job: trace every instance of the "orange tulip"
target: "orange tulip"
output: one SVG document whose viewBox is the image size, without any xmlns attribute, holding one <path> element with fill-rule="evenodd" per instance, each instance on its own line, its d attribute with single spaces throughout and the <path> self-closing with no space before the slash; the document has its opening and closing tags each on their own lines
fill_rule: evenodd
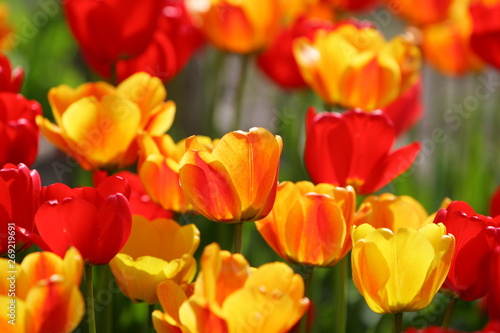
<svg viewBox="0 0 500 333">
<path fill-rule="evenodd" d="M 398 1 L 390 0 L 385 0 L 389 9 L 391 12 L 400 16 L 407 20 L 414 25 L 425 25 L 443 21 L 448 15 L 449 9 L 454 0 L 402 0 Z"/>
<path fill-rule="evenodd" d="M 425 59 L 433 66 L 446 75 L 461 75 L 466 73 L 470 70 L 480 70 L 484 64 L 472 50 L 470 46 L 470 38 L 472 31 L 472 21 L 468 9 L 469 0 L 456 0 L 451 8 L 449 18 L 442 22 L 422 27 L 422 49 Z"/>
<path fill-rule="evenodd" d="M 63 259 L 51 252 L 37 252 L 27 255 L 19 266 L 8 259 L 0 259 L 0 305 L 7 307 L 14 305 L 14 312 L 8 311 L 12 316 L 3 316 L 0 320 L 0 328 L 2 332 L 26 332 L 35 333 L 58 332 L 72 332 L 78 325 L 84 315 L 84 302 L 79 288 L 83 270 L 83 259 L 75 248 L 70 248 Z"/>
<path fill-rule="evenodd" d="M 104 82 L 82 84 L 76 90 L 64 85 L 51 89 L 48 96 L 56 123 L 56 125 L 41 116 L 37 117 L 37 122 L 42 132 L 52 143 L 72 157 L 86 170 L 109 169 L 124 167 L 134 162 L 137 157 L 137 147 L 136 138 L 140 133 L 145 132 L 155 135 L 161 135 L 171 127 L 175 113 L 175 104 L 171 101 L 164 102 L 166 91 L 161 80 L 141 72 L 133 75 L 120 84 L 116 88 Z"/>
<path fill-rule="evenodd" d="M 195 137 L 190 137 L 186 143 L 187 151 L 181 160 L 179 173 L 182 190 L 187 199 L 199 213 L 216 222 L 234 223 L 259 220 L 266 216 L 270 211 L 273 205 L 276 193 L 279 161 L 282 149 L 282 138 L 274 135 L 262 128 L 252 128 L 249 132 L 233 131 L 223 136 L 215 146 L 212 152 L 205 150 Z"/>
<path fill-rule="evenodd" d="M 354 221 L 353 217 L 356 203 L 356 196 L 352 187 L 342 188 L 327 184 L 314 185 L 309 182 L 304 181 L 299 183 L 284 182 L 279 184 L 275 203 L 269 215 L 256 223 L 258 230 L 270 246 L 283 258 L 291 262 L 314 266 L 332 266 L 342 259 L 351 248 L 350 230 Z"/>
<path fill-rule="evenodd" d="M 4 3 L 0 3 L 0 50 L 8 50 L 12 48 L 15 41 L 12 35 L 13 30 L 11 24 L 7 21 L 10 15 L 10 11 L 8 6 Z"/>
<path fill-rule="evenodd" d="M 247 53 L 256 51 L 264 47 L 271 42 L 280 24 L 280 0 L 242 0 L 238 1 L 226 0 L 186 0 L 187 7 L 193 17 L 193 22 L 203 33 L 207 39 L 217 47 L 224 50 L 239 53 Z"/>
<path fill-rule="evenodd" d="M 266 264 L 256 269 L 251 269 L 245 258 L 240 254 L 232 254 L 227 251 L 221 251 L 219 245 L 214 243 L 205 248 L 201 260 L 201 271 L 194 285 L 194 294 L 187 293 L 169 279 L 158 286 L 158 296 L 165 312 L 157 310 L 153 311 L 153 324 L 157 332 L 245 332 L 288 332 L 293 325 L 298 321 L 308 308 L 309 300 L 303 297 L 304 293 L 304 284 L 302 278 L 284 263 L 275 262 Z"/>
<path fill-rule="evenodd" d="M 155 137 L 146 134 L 139 139 L 140 153 L 138 172 L 144 187 L 146 191 L 153 200 L 161 205 L 164 209 L 182 213 L 193 209 L 185 197 L 179 184 L 179 163 L 186 150 L 186 140 L 175 143 L 171 137 L 167 134 Z M 197 139 L 204 149 L 211 151 L 218 140 L 213 141 L 207 137 L 202 137 L 198 136 Z"/>
<path fill-rule="evenodd" d="M 191 224 L 181 226 L 173 220 L 161 219 L 150 221 L 139 215 L 134 215 L 131 236 L 121 251 L 110 263 L 110 267 L 121 290 L 128 297 L 134 300 L 144 301 L 151 305 L 158 302 L 156 287 L 162 280 L 169 279 L 179 284 L 191 282 L 196 272 L 196 262 L 193 255 L 199 244 L 199 232 L 195 225 Z"/>
<path fill-rule="evenodd" d="M 321 29 L 317 31 L 312 41 L 307 38 L 299 38 L 294 43 L 294 55 L 304 79 L 323 100 L 330 104 L 350 108 L 359 108 L 369 111 L 386 106 L 417 82 L 419 77 L 420 59 L 420 52 L 417 47 L 401 36 L 396 37 L 388 42 L 378 30 L 366 24 L 355 21 L 340 22 L 335 29 Z M 368 86 L 366 82 L 373 82 Z"/>
</svg>

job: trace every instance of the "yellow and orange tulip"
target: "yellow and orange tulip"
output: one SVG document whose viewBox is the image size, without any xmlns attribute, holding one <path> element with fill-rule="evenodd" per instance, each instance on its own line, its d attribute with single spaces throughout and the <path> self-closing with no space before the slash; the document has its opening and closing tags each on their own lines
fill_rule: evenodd
<svg viewBox="0 0 500 333">
<path fill-rule="evenodd" d="M 182 190 L 187 199 L 199 213 L 216 222 L 233 223 L 260 220 L 270 212 L 274 202 L 276 193 L 279 162 L 282 149 L 282 140 L 280 136 L 275 136 L 263 128 L 252 128 L 249 132 L 239 131 L 233 131 L 223 136 L 215 145 L 212 152 L 206 151 L 194 136 L 187 139 L 186 146 L 187 150 L 180 162 L 180 169 L 179 173 Z"/>
<path fill-rule="evenodd" d="M 455 239 L 452 234 L 446 234 L 446 227 L 442 224 L 431 223 L 419 229 L 401 227 L 394 232 L 385 228 L 377 229 L 367 223 L 354 228 L 352 232 L 353 247 L 351 256 L 352 264 L 353 281 L 358 290 L 364 297 L 368 305 L 374 312 L 382 314 L 417 311 L 428 306 L 446 278 L 454 251 Z"/>
<path fill-rule="evenodd" d="M 391 12 L 400 16 L 408 21 L 413 25 L 426 25 L 436 23 L 444 20 L 447 18 L 450 8 L 455 0 L 404 0 L 398 1 L 388 0 L 384 0 L 387 4 L 388 7 Z"/>
<path fill-rule="evenodd" d="M 131 236 L 120 253 L 110 262 L 110 267 L 120 288 L 125 295 L 135 301 L 144 301 L 149 304 L 159 303 L 156 292 L 157 285 L 162 281 L 168 279 L 180 284 L 191 283 L 196 271 L 196 262 L 193 255 L 199 244 L 200 239 L 198 229 L 192 224 L 181 226 L 173 220 L 161 219 L 150 221 L 139 215 L 134 215 Z"/>
<path fill-rule="evenodd" d="M 256 222 L 257 228 L 266 241 L 281 257 L 290 262 L 313 266 L 332 266 L 342 259 L 351 248 L 350 230 L 354 222 L 354 213 L 356 202 L 356 196 L 352 187 L 342 188 L 327 184 L 315 185 L 309 182 L 304 181 L 299 183 L 284 182 L 279 184 L 275 203 L 272 210 L 268 216 L 261 220 Z"/>
<path fill-rule="evenodd" d="M 240 254 L 232 254 L 227 251 L 221 251 L 219 246 L 214 243 L 205 248 L 201 260 L 201 271 L 194 285 L 194 293 L 191 295 L 171 281 L 166 281 L 158 286 L 158 296 L 165 312 L 157 310 L 153 312 L 153 324 L 157 332 L 235 332 L 287 332 L 298 321 L 308 308 L 309 300 L 304 297 L 304 284 L 302 278 L 284 263 L 275 262 L 266 264 L 256 269 L 252 269 L 244 257 Z"/>
<path fill-rule="evenodd" d="M 137 146 L 136 139 L 140 133 L 146 132 L 152 135 L 162 135 L 171 127 L 175 113 L 175 104 L 171 101 L 164 102 L 166 91 L 160 79 L 153 77 L 146 73 L 141 72 L 133 75 L 120 84 L 116 88 L 104 82 L 88 83 L 82 85 L 75 89 L 62 85 L 51 89 L 48 96 L 56 124 L 52 123 L 41 116 L 37 116 L 37 123 L 48 140 L 73 158 L 86 170 L 111 169 L 123 167 L 133 163 L 137 158 Z"/>
<path fill-rule="evenodd" d="M 27 332 L 34 333 L 57 332 L 71 332 L 77 327 L 83 316 L 85 309 L 83 297 L 79 289 L 83 270 L 83 259 L 75 248 L 70 248 L 63 259 L 51 252 L 37 252 L 27 255 L 21 264 L 14 264 L 6 259 L 0 258 L 0 305 L 8 309 L 14 303 L 15 309 L 12 316 L 2 316 L 0 323 L 1 332 Z M 16 287 L 11 287 L 14 282 Z"/>
<path fill-rule="evenodd" d="M 9 22 L 10 10 L 6 3 L 0 3 L 0 50 L 3 51 L 9 50 L 13 48 L 15 40 L 12 34 L 13 30 L 11 25 Z"/>
<path fill-rule="evenodd" d="M 304 79 L 313 90 L 327 103 L 348 108 L 359 108 L 368 111 L 383 107 L 397 99 L 400 95 L 417 82 L 421 61 L 421 55 L 418 48 L 402 36 L 398 36 L 387 42 L 381 33 L 374 28 L 354 21 L 339 24 L 334 30 L 321 29 L 317 31 L 313 40 L 306 38 L 299 38 L 294 43 L 294 55 Z"/>
<path fill-rule="evenodd" d="M 185 197 L 179 183 L 179 163 L 186 150 L 186 140 L 175 143 L 169 134 L 154 137 L 146 134 L 139 139 L 140 155 L 138 170 L 139 176 L 146 191 L 153 200 L 158 203 L 166 210 L 182 213 L 193 209 Z M 218 140 L 212 140 L 207 137 L 198 136 L 197 139 L 204 149 L 211 151 Z"/>
<path fill-rule="evenodd" d="M 280 0 L 187 0 L 186 5 L 193 18 L 194 25 L 198 27 L 209 41 L 217 47 L 223 50 L 239 53 L 247 53 L 257 51 L 263 48 L 272 41 L 279 28 L 281 15 Z"/>
</svg>

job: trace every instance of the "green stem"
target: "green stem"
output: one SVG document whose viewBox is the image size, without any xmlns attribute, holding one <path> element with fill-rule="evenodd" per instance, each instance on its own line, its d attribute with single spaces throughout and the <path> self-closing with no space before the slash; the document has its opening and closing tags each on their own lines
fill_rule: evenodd
<svg viewBox="0 0 500 333">
<path fill-rule="evenodd" d="M 87 311 L 88 325 L 89 333 L 96 333 L 95 317 L 94 302 L 93 290 L 92 273 L 92 266 L 88 263 L 85 267 L 86 282 L 87 302 Z"/>
<path fill-rule="evenodd" d="M 241 72 L 240 79 L 236 93 L 235 108 L 233 126 L 232 130 L 238 130 L 240 125 L 242 109 L 243 105 L 243 98 L 247 79 L 249 71 L 249 66 L 252 56 L 248 54 L 242 56 L 241 61 Z"/>
<path fill-rule="evenodd" d="M 335 272 L 335 284 L 336 306 L 336 311 L 337 319 L 336 324 L 337 330 L 336 332 L 342 333 L 346 332 L 347 310 L 346 288 L 347 284 L 348 266 L 348 258 L 346 255 L 337 265 Z"/>
<path fill-rule="evenodd" d="M 147 318 L 147 324 L 146 331 L 147 333 L 151 332 L 155 332 L 154 331 L 152 320 L 152 314 L 155 309 L 155 305 L 153 304 L 149 304 L 147 310 L 148 311 Z"/>
<path fill-rule="evenodd" d="M 312 266 L 302 266 L 304 273 L 303 272 L 304 286 L 305 287 L 304 292 L 305 296 L 311 299 L 311 284 L 314 267 Z M 307 311 L 303 316 L 300 323 L 300 333 L 306 333 L 307 331 L 307 327 L 309 311 Z"/>
<path fill-rule="evenodd" d="M 214 137 L 218 136 L 216 133 L 214 126 L 214 117 L 215 111 L 217 104 L 218 98 L 220 95 L 220 81 L 222 70 L 223 70 L 227 52 L 216 50 L 215 52 L 213 63 L 213 70 L 210 74 L 212 78 L 213 86 L 211 93 L 211 96 L 208 96 L 209 102 L 206 125 L 207 125 L 207 135 Z"/>
<path fill-rule="evenodd" d="M 395 328 L 394 332 L 397 333 L 401 333 L 403 330 L 403 313 L 396 313 L 394 316 L 394 328 Z"/>
<path fill-rule="evenodd" d="M 455 306 L 458 300 L 457 298 L 453 297 L 451 297 L 446 310 L 445 316 L 442 323 L 442 328 L 446 330 L 447 329 L 448 329 Z"/>
<path fill-rule="evenodd" d="M 234 223 L 234 227 L 233 244 L 234 244 L 233 248 L 233 252 L 236 253 L 241 253 L 242 251 L 242 243 L 243 223 L 245 222 Z"/>
</svg>

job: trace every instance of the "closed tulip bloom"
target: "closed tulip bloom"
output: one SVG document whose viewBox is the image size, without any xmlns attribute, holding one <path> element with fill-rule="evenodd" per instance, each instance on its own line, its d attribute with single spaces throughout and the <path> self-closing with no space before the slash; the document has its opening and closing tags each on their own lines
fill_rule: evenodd
<svg viewBox="0 0 500 333">
<path fill-rule="evenodd" d="M 22 163 L 31 166 L 37 157 L 39 141 L 39 129 L 35 121 L 36 117 L 42 114 L 42 109 L 38 102 L 25 99 L 22 95 L 10 92 L 0 92 L 0 139 L 3 143 L 0 147 L 0 166 L 6 163 L 10 163 L 17 164 Z"/>
<path fill-rule="evenodd" d="M 239 53 L 249 53 L 264 48 L 267 44 L 271 42 L 279 27 L 281 12 L 279 0 L 244 0 L 240 1 L 228 0 L 186 0 L 187 7 L 193 18 L 193 22 L 202 32 L 208 41 L 217 47 L 223 50 Z"/>
<path fill-rule="evenodd" d="M 352 232 L 353 247 L 351 256 L 352 260 L 353 282 L 366 301 L 368 305 L 374 312 L 382 314 L 418 311 L 428 306 L 444 281 L 448 272 L 453 254 L 455 242 L 453 235 L 446 233 L 446 226 L 431 223 L 418 230 L 403 227 L 394 232 L 384 228 L 376 229 L 367 223 L 355 228 Z"/>
<path fill-rule="evenodd" d="M 312 41 L 306 38 L 299 38 L 294 43 L 294 55 L 304 79 L 313 90 L 326 102 L 332 105 L 339 105 L 346 108 L 359 108 L 369 111 L 386 106 L 397 98 L 418 80 L 421 57 L 419 49 L 409 41 L 400 36 L 396 37 L 388 42 L 379 31 L 366 23 L 355 21 L 347 21 L 338 24 L 336 29 L 320 30 L 316 32 Z M 376 82 L 377 84 L 367 85 L 366 82 Z"/>
<path fill-rule="evenodd" d="M 19 93 L 22 83 L 24 76 L 24 72 L 21 67 L 17 67 L 13 69 L 10 62 L 8 57 L 0 53 L 0 92 L 8 92 Z"/>
<path fill-rule="evenodd" d="M 356 223 L 360 225 L 366 222 L 376 228 L 386 228 L 395 231 L 402 227 L 410 227 L 415 229 L 419 229 L 425 225 L 433 222 L 433 219 L 430 219 L 424 207 L 416 200 L 409 196 L 396 196 L 389 193 L 385 193 L 378 196 L 372 195 L 365 199 L 358 210 L 356 218 Z"/>
<path fill-rule="evenodd" d="M 121 250 L 130 236 L 131 228 L 131 217 L 128 200 L 130 192 L 127 182 L 123 178 L 112 176 L 103 181 L 97 188 L 85 187 L 72 189 L 60 182 L 43 188 L 41 194 L 41 204 L 35 216 L 35 221 L 38 234 L 25 232 L 35 243 L 45 250 L 51 251 L 62 257 L 69 247 L 74 246 L 79 251 L 86 262 L 93 265 L 106 264 Z"/>
<path fill-rule="evenodd" d="M 182 157 L 186 151 L 186 140 L 182 140 L 177 143 L 174 142 L 170 135 L 166 134 L 162 136 L 153 137 L 148 135 L 144 135 L 139 139 L 140 155 L 138 170 L 139 175 L 146 191 L 153 200 L 162 206 L 165 210 L 184 213 L 193 209 L 183 193 L 179 183 L 179 164 Z M 218 140 L 211 140 L 210 138 L 198 136 L 197 141 L 203 148 L 211 152 Z"/>
<path fill-rule="evenodd" d="M 7 308 L 15 300 L 14 325 L 8 322 L 10 316 L 2 316 L 0 323 L 3 332 L 31 332 L 35 333 L 58 332 L 71 332 L 77 327 L 83 316 L 85 309 L 85 304 L 79 288 L 83 270 L 83 259 L 75 248 L 69 248 L 63 259 L 50 252 L 37 252 L 27 255 L 20 265 L 16 264 L 14 269 L 17 273 L 13 280 L 10 271 L 14 270 L 7 259 L 0 258 L 1 277 L 0 288 L 0 304 Z M 11 282 L 16 284 L 14 299 L 9 293 Z"/>
<path fill-rule="evenodd" d="M 73 158 L 86 170 L 111 169 L 123 167 L 132 164 L 137 158 L 138 147 L 136 141 L 139 134 L 145 132 L 154 135 L 161 135 L 171 127 L 175 113 L 175 104 L 171 101 L 164 102 L 166 91 L 161 81 L 142 72 L 134 75 L 121 83 L 116 88 L 104 82 L 82 84 L 76 90 L 64 85 L 49 90 L 49 99 L 56 124 L 40 116 L 37 120 L 41 130 L 48 140 Z"/>
<path fill-rule="evenodd" d="M 477 214 L 474 211 L 467 203 L 459 201 L 454 201 L 445 209 L 440 210 L 434 219 L 435 223 L 440 223 L 444 224 L 449 232 L 456 236 L 456 246 L 451 265 L 447 278 L 443 285 L 443 289 L 446 290 L 454 296 L 463 300 L 470 301 L 483 297 L 489 289 L 488 285 L 489 277 L 488 270 L 494 240 L 488 229 L 492 228 L 492 223 L 491 218 Z"/>
<path fill-rule="evenodd" d="M 416 142 L 391 152 L 396 137 L 394 127 L 386 115 L 379 111 L 370 113 L 354 110 L 348 111 L 342 114 L 325 112 L 317 114 L 314 108 L 310 108 L 307 114 L 306 123 L 306 140 L 304 156 L 306 168 L 314 183 L 327 183 L 343 187 L 349 185 L 353 186 L 358 194 L 369 194 L 378 190 L 408 169 L 416 157 L 420 149 L 420 144 Z"/>
<path fill-rule="evenodd" d="M 41 187 L 40 177 L 36 170 L 31 170 L 22 163 L 17 166 L 11 165 L 5 165 L 0 171 L 0 225 L 1 229 L 0 238 L 0 254 L 4 255 L 7 254 L 10 259 L 15 258 L 15 251 L 20 251 L 27 248 L 32 244 L 31 240 L 19 232 L 17 228 L 21 227 L 27 230 L 31 231 L 35 230 L 34 217 L 39 205 L 39 199 Z"/>
<path fill-rule="evenodd" d="M 482 60 L 498 69 L 500 66 L 500 21 L 498 18 L 500 14 L 500 1 L 496 0 L 476 0 L 471 2 L 469 9 L 472 20 L 472 30 L 470 44 L 472 49 Z"/>
<path fill-rule="evenodd" d="M 284 263 L 271 263 L 265 264 L 256 269 L 251 269 L 245 258 L 240 254 L 232 254 L 227 251 L 221 251 L 219 246 L 214 243 L 205 248 L 201 260 L 201 270 L 194 285 L 194 293 L 187 292 L 171 281 L 166 281 L 158 286 L 158 296 L 165 313 L 158 310 L 153 311 L 153 324 L 157 332 L 225 332 L 234 333 L 243 331 L 248 332 L 288 332 L 307 310 L 309 305 L 309 300 L 304 297 L 304 284 L 302 278 Z"/>
<path fill-rule="evenodd" d="M 191 224 L 181 226 L 173 220 L 159 219 L 150 221 L 136 214 L 133 218 L 131 235 L 124 247 L 110 263 L 111 269 L 120 288 L 125 295 L 135 301 L 144 301 L 149 304 L 158 303 L 156 289 L 159 282 L 168 279 L 180 284 L 191 283 L 196 271 L 196 262 L 193 255 L 199 244 L 199 232 L 195 225 Z"/>
<path fill-rule="evenodd" d="M 182 189 L 185 196 L 197 211 L 212 221 L 228 223 L 235 223 L 258 220 L 264 217 L 271 211 L 275 198 L 277 185 L 279 162 L 282 150 L 282 140 L 280 136 L 275 136 L 263 128 L 252 128 L 249 132 L 239 131 L 233 131 L 223 136 L 211 152 L 204 150 L 200 143 L 192 136 L 186 143 L 187 150 L 180 162 L 179 176 Z"/>
<path fill-rule="evenodd" d="M 391 11 L 408 21 L 413 25 L 426 25 L 442 21 L 448 17 L 450 8 L 455 0 L 404 0 L 400 1 L 384 0 Z"/>
<path fill-rule="evenodd" d="M 342 259 L 351 248 L 350 229 L 354 222 L 354 211 L 356 203 L 356 197 L 352 187 L 342 188 L 327 184 L 312 185 L 312 183 L 303 181 L 298 183 L 284 182 L 279 184 L 275 203 L 269 215 L 263 219 L 256 222 L 257 228 L 266 241 L 281 257 L 290 262 L 313 266 L 325 267 L 332 266 Z"/>
</svg>

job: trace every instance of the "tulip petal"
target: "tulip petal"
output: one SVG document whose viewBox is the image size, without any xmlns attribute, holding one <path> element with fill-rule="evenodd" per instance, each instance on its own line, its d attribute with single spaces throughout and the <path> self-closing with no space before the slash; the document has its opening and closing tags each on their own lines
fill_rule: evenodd
<svg viewBox="0 0 500 333">
<path fill-rule="evenodd" d="M 147 125 L 146 124 L 145 130 L 152 135 L 162 135 L 171 128 L 173 123 L 176 111 L 176 104 L 172 101 L 167 101 L 159 106 L 152 111 L 153 115 L 151 119 Z"/>
</svg>

